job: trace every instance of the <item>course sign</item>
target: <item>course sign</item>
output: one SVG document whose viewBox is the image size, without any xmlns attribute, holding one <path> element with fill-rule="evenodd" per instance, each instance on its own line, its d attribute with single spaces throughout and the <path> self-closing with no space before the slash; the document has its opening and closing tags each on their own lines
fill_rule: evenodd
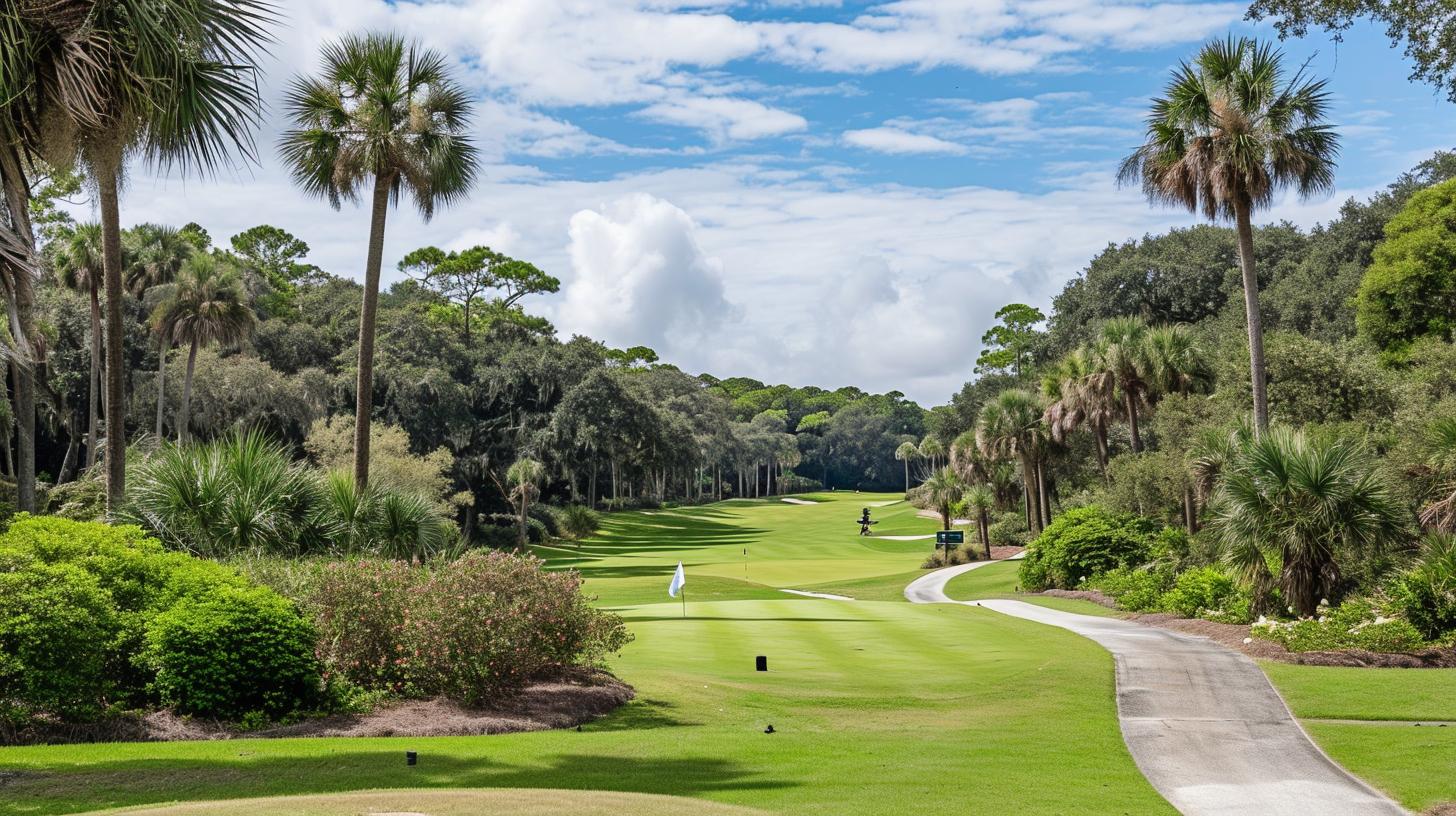
<svg viewBox="0 0 1456 816">
<path fill-rule="evenodd" d="M 936 543 L 938 547 L 943 546 L 948 547 L 964 544 L 964 531 L 958 530 L 943 530 L 936 533 Z"/>
</svg>

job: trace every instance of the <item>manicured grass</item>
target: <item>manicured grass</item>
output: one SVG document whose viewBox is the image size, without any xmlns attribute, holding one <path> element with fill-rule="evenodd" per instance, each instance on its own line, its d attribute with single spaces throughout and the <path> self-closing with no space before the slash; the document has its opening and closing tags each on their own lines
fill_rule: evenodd
<svg viewBox="0 0 1456 816">
<path fill-rule="evenodd" d="M 1330 756 L 1360 777 L 1395 796 L 1405 806 L 1420 811 L 1443 802 L 1456 801 L 1456 724 L 1445 727 L 1415 726 L 1415 721 L 1456 722 L 1456 669 L 1379 669 L 1304 666 L 1267 662 L 1261 665 L 1314 739 Z"/>
<path fill-rule="evenodd" d="M 602 536 L 583 543 L 582 555 L 544 551 L 556 564 L 579 563 L 590 590 L 621 610 L 637 638 L 611 666 L 639 691 L 635 702 L 580 731 L 563 731 L 467 738 L 309 739 L 0 748 L 0 767 L 21 773 L 5 785 L 0 814 L 54 813 L 149 803 L 399 788 L 564 788 L 682 796 L 788 814 L 981 813 L 1172 814 L 1141 776 L 1124 748 L 1116 718 L 1111 657 L 1101 648 L 1068 632 L 968 607 L 866 601 L 844 602 L 794 598 L 777 590 L 854 584 L 878 596 L 902 589 L 928 549 L 928 542 L 890 542 L 856 537 L 853 520 L 864 503 L 897 498 L 841 494 L 816 507 L 748 502 L 609 517 Z M 875 510 L 888 526 L 914 535 L 935 529 L 903 504 Z M 687 612 L 664 596 L 668 577 L 680 557 L 689 569 Z M 742 547 L 750 548 L 749 581 L 742 580 Z M 768 656 L 770 672 L 754 672 L 754 655 Z M 421 752 L 417 768 L 404 765 L 404 750 Z M 552 813 L 579 813 L 567 803 Z"/>
<path fill-rule="evenodd" d="M 432 816 L 477 816 L 483 813 L 509 813 L 515 816 L 556 816 L 561 813 L 576 816 L 616 816 L 627 813 L 643 816 L 685 816 L 690 813 L 708 816 L 755 816 L 763 811 L 726 806 L 693 799 L 600 791 L 576 791 L 553 789 L 417 790 L 377 791 L 341 794 L 247 799 L 141 808 L 109 812 L 155 816 L 352 816 L 362 813 L 414 813 L 423 808 Z"/>
<path fill-rule="evenodd" d="M 1050 597 L 1016 592 L 1019 561 L 1005 561 L 976 569 L 952 578 L 946 585 L 946 596 L 956 600 L 976 600 L 990 598 L 1009 598 L 1067 612 L 1106 617 L 1115 617 L 1119 615 L 1118 611 L 1092 602 L 1078 599 Z"/>
</svg>

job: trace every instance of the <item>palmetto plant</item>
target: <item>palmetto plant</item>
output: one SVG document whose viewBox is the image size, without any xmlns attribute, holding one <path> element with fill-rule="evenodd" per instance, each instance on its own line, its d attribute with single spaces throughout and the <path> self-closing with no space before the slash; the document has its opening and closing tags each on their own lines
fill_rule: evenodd
<svg viewBox="0 0 1456 816">
<path fill-rule="evenodd" d="M 1226 561 L 1259 592 L 1277 584 L 1286 603 L 1301 616 L 1314 615 L 1322 598 L 1334 600 L 1341 581 L 1340 560 L 1377 551 L 1403 535 L 1407 515 L 1359 446 L 1350 443 L 1306 438 L 1301 432 L 1276 427 L 1242 445 L 1225 464 L 1212 505 L 1213 512 L 1209 530 L 1224 549 Z"/>
<path fill-rule="evenodd" d="M 1422 508 L 1420 518 L 1422 524 L 1446 533 L 1456 532 L 1456 418 L 1445 417 L 1435 420 L 1426 430 L 1423 445 L 1425 452 L 1425 464 L 1440 483 L 1440 490 L 1444 495 Z"/>
<path fill-rule="evenodd" d="M 935 471 L 924 483 L 927 503 L 940 516 L 943 530 L 950 530 L 954 515 L 962 500 L 966 486 L 953 469 L 948 467 Z"/>
<path fill-rule="evenodd" d="M 185 443 L 190 435 L 190 401 L 197 351 L 203 345 L 235 345 L 247 337 L 256 324 L 256 317 L 246 301 L 238 271 L 231 263 L 216 256 L 199 254 L 188 259 L 181 269 L 171 295 L 157 307 L 152 316 L 153 326 L 165 345 L 189 344 L 183 394 L 177 420 L 179 440 Z"/>
<path fill-rule="evenodd" d="M 976 432 L 977 443 L 984 455 L 993 460 L 1018 460 L 1020 464 L 1028 528 L 1038 534 L 1050 520 L 1045 481 L 1042 467 L 1048 433 L 1043 417 L 1044 409 L 1034 394 L 1020 389 L 1008 389 L 982 406 Z"/>
<path fill-rule="evenodd" d="M 136 466 L 132 489 L 120 518 L 150 530 L 171 547 L 211 557 L 240 552 L 274 552 L 297 553 L 309 548 L 319 501 L 318 480 L 302 466 L 293 462 L 286 449 L 256 432 L 241 432 L 202 445 L 166 446 Z"/>
<path fill-rule="evenodd" d="M 50 245 L 50 262 L 60 283 L 67 288 L 82 293 L 87 297 L 90 311 L 90 371 L 88 383 L 88 424 L 85 466 L 88 470 L 95 464 L 97 452 L 99 407 L 101 388 L 102 336 L 100 294 L 104 272 L 102 225 L 93 222 L 78 225 L 62 238 Z"/>
<path fill-rule="evenodd" d="M 438 208 L 464 197 L 476 175 L 477 152 L 467 135 L 470 126 L 471 98 L 452 78 L 446 58 L 440 53 L 418 47 L 390 34 L 348 36 L 323 48 L 323 71 L 317 77 L 296 79 L 289 88 L 283 103 L 293 125 L 283 136 L 279 147 L 296 183 L 307 192 L 326 199 L 336 210 L 345 201 L 358 201 L 366 185 L 372 184 L 371 220 L 360 323 L 356 414 L 354 478 L 362 488 L 367 484 L 373 388 L 374 335 L 386 219 L 390 204 L 409 193 L 422 216 L 428 220 Z"/>
<path fill-rule="evenodd" d="M 1155 99 L 1148 119 L 1146 141 L 1121 165 L 1120 180 L 1140 184 L 1151 201 L 1202 213 L 1211 220 L 1233 220 L 1237 231 L 1248 328 L 1256 433 L 1268 427 L 1264 355 L 1251 222 L 1252 212 L 1271 204 L 1280 189 L 1292 188 L 1303 198 L 1332 190 L 1339 138 L 1325 120 L 1330 100 L 1324 81 L 1307 78 L 1302 71 L 1287 76 L 1281 53 L 1268 44 L 1232 37 L 1207 44 L 1192 63 L 1182 63 L 1160 97 Z"/>
<path fill-rule="evenodd" d="M 1151 386 L 1150 393 L 1155 400 L 1169 394 L 1205 393 L 1212 388 L 1214 376 L 1209 361 L 1188 327 L 1180 324 L 1157 326 L 1148 329 L 1145 340 L 1146 346 L 1147 376 Z"/>
<path fill-rule="evenodd" d="M 966 507 L 974 516 L 977 527 L 978 537 L 983 549 L 983 556 L 985 560 L 991 560 L 991 554 L 989 536 L 990 513 L 996 506 L 996 495 L 989 485 L 979 484 L 971 487 L 965 491 L 963 498 Z"/>
<path fill-rule="evenodd" d="M 141 152 L 160 166 L 208 170 L 225 162 L 232 149 L 252 156 L 251 129 L 260 117 L 256 73 L 250 62 L 265 39 L 273 8 L 264 0 L 58 0 L 54 2 L 7 3 L 0 11 L 0 88 L 8 116 L 25 150 L 63 164 L 78 156 L 96 184 L 101 223 L 106 309 L 106 335 L 117 340 L 107 344 L 106 392 L 108 504 L 115 511 L 125 496 L 125 412 L 122 303 L 123 279 L 122 239 L 118 195 L 128 157 Z"/>
</svg>

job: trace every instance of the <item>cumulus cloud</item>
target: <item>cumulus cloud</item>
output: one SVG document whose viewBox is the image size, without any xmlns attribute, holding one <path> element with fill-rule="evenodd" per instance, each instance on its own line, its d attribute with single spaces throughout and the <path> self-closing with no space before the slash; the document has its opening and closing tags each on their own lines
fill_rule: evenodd
<svg viewBox="0 0 1456 816">
<path fill-rule="evenodd" d="M 659 349 L 673 349 L 677 356 L 705 360 L 693 353 L 693 346 L 704 342 L 737 317 L 737 309 L 725 299 L 722 262 L 707 255 L 699 244 L 696 225 L 685 211 L 671 203 L 644 193 L 623 197 L 599 209 L 578 211 L 569 219 L 569 251 L 572 274 L 559 315 L 563 326 L 616 346 L 646 345 Z"/>
<path fill-rule="evenodd" d="M 671 99 L 653 104 L 641 110 L 638 115 L 648 120 L 700 129 L 715 142 L 721 143 L 730 140 L 750 140 L 805 130 L 808 124 L 804 117 L 750 100 L 727 97 L 709 97 L 678 95 Z"/>
<path fill-rule="evenodd" d="M 930 135 L 913 133 L 894 127 L 878 127 L 874 128 L 848 131 L 843 134 L 843 140 L 850 145 L 889 154 L 963 154 L 967 149 L 962 145 Z"/>
</svg>

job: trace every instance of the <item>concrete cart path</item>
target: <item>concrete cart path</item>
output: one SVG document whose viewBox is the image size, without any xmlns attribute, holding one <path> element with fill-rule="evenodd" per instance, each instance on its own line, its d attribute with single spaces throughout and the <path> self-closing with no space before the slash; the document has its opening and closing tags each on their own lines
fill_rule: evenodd
<svg viewBox="0 0 1456 816">
<path fill-rule="evenodd" d="M 1144 776 L 1174 807 L 1187 816 L 1309 816 L 1398 816 L 1406 811 L 1331 761 L 1308 737 L 1258 666 L 1249 658 L 1209 640 L 1118 619 L 1072 614 L 1019 601 L 992 599 L 963 603 L 1066 629 L 1099 643 L 1114 655 L 1119 718 L 1125 742 Z M 912 582 L 906 589 L 907 600 L 918 603 L 955 602 L 943 593 L 947 580 L 989 562 L 979 562 L 936 571 Z"/>
</svg>

